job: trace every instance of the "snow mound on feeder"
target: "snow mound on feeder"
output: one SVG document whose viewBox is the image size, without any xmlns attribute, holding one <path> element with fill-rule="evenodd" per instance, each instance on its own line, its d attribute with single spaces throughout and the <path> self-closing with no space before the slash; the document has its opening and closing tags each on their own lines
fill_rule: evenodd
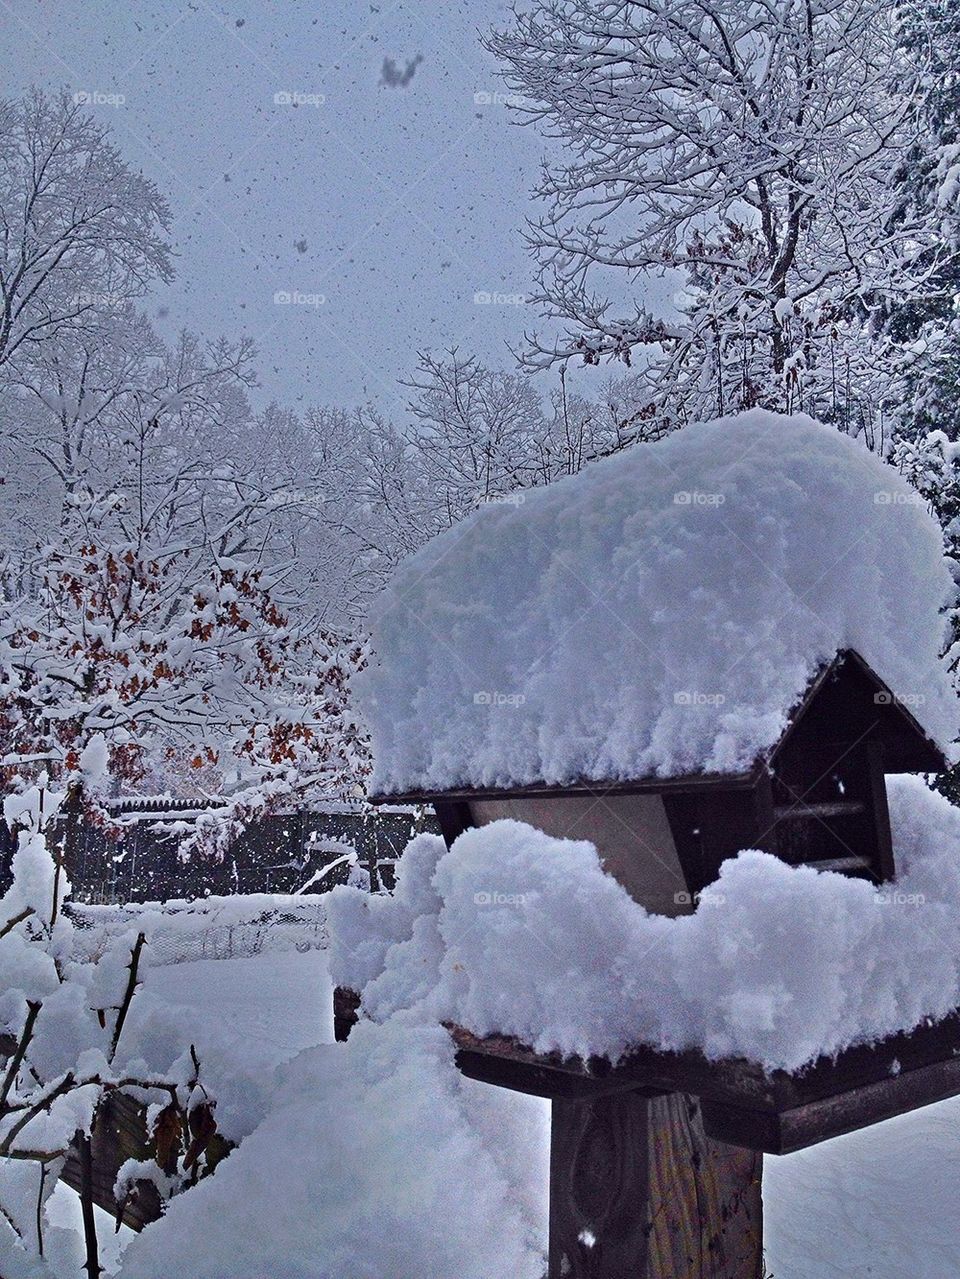
<svg viewBox="0 0 960 1279">
<path fill-rule="evenodd" d="M 403 893 L 372 908 L 368 896 L 348 887 L 335 889 L 330 900 L 332 980 L 362 991 L 363 1011 L 377 1022 L 457 1022 L 480 1035 L 509 1034 L 539 1051 L 617 1059 L 633 1044 L 647 1043 L 665 1050 L 701 1049 L 711 1058 L 741 1056 L 773 1069 L 797 1070 L 814 1059 L 943 1017 L 960 1004 L 960 812 L 914 777 L 897 777 L 890 785 L 891 814 L 900 878 L 884 887 L 807 867 L 793 867 L 763 852 L 747 851 L 724 863 L 718 880 L 703 892 L 695 914 L 674 918 L 650 914 L 604 871 L 593 844 L 554 838 L 520 822 L 502 821 L 464 832 L 445 853 L 441 839 L 421 835 L 413 858 L 398 863 Z"/>
<path fill-rule="evenodd" d="M 696 426 L 592 464 L 571 479 L 486 506 L 406 560 L 374 607 L 372 625 L 377 662 L 360 680 L 361 701 L 374 738 L 374 788 L 383 792 L 545 783 L 744 771 L 779 740 L 790 714 L 819 668 L 846 647 L 857 650 L 945 750 L 958 733 L 958 707 L 939 656 L 945 634 L 941 611 L 955 590 L 943 557 L 941 532 L 916 492 L 893 469 L 856 441 L 809 418 L 753 411 Z"/>
</svg>

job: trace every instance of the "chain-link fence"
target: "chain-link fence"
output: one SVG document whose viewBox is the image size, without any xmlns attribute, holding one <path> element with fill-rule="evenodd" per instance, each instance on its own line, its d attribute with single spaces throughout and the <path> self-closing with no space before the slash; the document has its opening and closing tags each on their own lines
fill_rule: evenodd
<svg viewBox="0 0 960 1279">
<path fill-rule="evenodd" d="M 66 907 L 76 927 L 76 958 L 96 961 L 118 936 L 141 931 L 147 937 L 149 961 L 158 965 L 202 960 L 247 957 L 270 951 L 323 949 L 328 941 L 325 905 L 321 895 L 253 895 L 234 897 L 211 897 L 203 900 L 119 905 L 95 905 L 73 902 Z"/>
</svg>

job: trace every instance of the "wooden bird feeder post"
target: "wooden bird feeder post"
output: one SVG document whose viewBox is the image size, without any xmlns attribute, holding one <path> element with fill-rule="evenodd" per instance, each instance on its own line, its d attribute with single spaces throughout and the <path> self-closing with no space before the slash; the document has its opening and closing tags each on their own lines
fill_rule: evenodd
<svg viewBox="0 0 960 1279">
<path fill-rule="evenodd" d="M 678 1093 L 650 1095 L 643 1091 L 600 1095 L 590 1100 L 553 1100 L 550 1170 L 549 1274 L 555 1276 L 636 1277 L 640 1279 L 676 1279 L 699 1274 L 726 1279 L 757 1279 L 762 1273 L 761 1155 L 716 1142 L 705 1135 L 698 1099 Z"/>
<path fill-rule="evenodd" d="M 960 1089 L 960 1021 L 949 1021 L 868 1049 L 851 1049 L 796 1076 L 737 1060 L 712 1062 L 695 1052 L 674 1054 L 639 1048 L 614 1067 L 603 1061 L 573 1061 L 539 1055 L 506 1038 L 479 1039 L 452 1025 L 459 1068 L 472 1078 L 551 1100 L 549 1279 L 761 1279 L 763 1272 L 761 1179 L 763 1153 L 786 1153 L 947 1096 Z M 595 843 L 605 869 L 650 911 L 676 916 L 694 910 L 699 892 L 716 879 L 722 862 L 744 848 L 762 848 L 795 865 L 808 865 L 879 883 L 895 875 L 885 783 L 886 772 L 933 771 L 945 760 L 914 718 L 856 652 L 843 650 L 815 677 L 777 744 L 748 772 L 607 783 L 601 779 L 577 785 L 410 792 L 377 797 L 381 801 L 433 804 L 448 847 L 464 830 L 510 816 L 554 836 L 574 835 Z M 337 991 L 338 1035 L 345 1037 L 359 1001 L 348 992 Z"/>
</svg>

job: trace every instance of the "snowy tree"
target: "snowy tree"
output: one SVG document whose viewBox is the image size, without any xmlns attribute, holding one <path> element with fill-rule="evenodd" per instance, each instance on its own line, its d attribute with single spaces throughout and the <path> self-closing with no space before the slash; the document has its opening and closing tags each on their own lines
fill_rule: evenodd
<svg viewBox="0 0 960 1279">
<path fill-rule="evenodd" d="M 912 437 L 903 435 L 894 442 L 891 459 L 917 491 L 918 499 L 926 502 L 943 527 L 945 552 L 960 593 L 960 445 L 943 430 L 933 430 Z M 960 605 L 956 600 L 948 614 L 949 640 L 945 657 L 952 673 L 955 685 L 960 693 Z M 956 804 L 960 804 L 960 766 L 954 765 L 937 778 L 936 786 Z"/>
<path fill-rule="evenodd" d="M 472 355 L 453 349 L 438 355 L 422 353 L 412 374 L 402 383 L 409 393 L 406 418 L 397 424 L 372 407 L 356 411 L 314 410 L 307 416 L 324 470 L 336 483 L 326 489 L 325 515 L 343 535 L 344 545 L 354 545 L 354 577 L 364 596 L 378 588 L 395 565 L 429 539 L 486 503 L 515 500 L 518 491 L 573 474 L 588 461 L 659 433 L 633 377 L 609 380 L 596 400 L 568 393 L 563 369 L 558 384 L 548 395 L 529 373 L 491 368 Z"/>
<path fill-rule="evenodd" d="M 9 811 L 7 824 L 19 841 L 16 864 L 46 858 L 62 897 L 74 839 L 85 821 L 108 823 L 103 797 L 146 787 L 220 798 L 222 804 L 197 824 L 189 846 L 204 853 L 222 850 L 255 815 L 282 806 L 360 794 L 369 767 L 366 742 L 351 710 L 349 681 L 366 656 L 344 622 L 355 587 L 357 546 L 324 517 L 345 468 L 334 438 L 311 460 L 311 425 L 275 404 L 255 413 L 247 395 L 254 381 L 253 345 L 182 332 L 172 344 L 161 340 L 136 304 L 152 285 L 171 276 L 167 206 L 153 186 L 130 170 L 102 127 L 68 96 L 0 103 L 0 774 L 1 791 L 15 808 L 25 794 L 45 796 L 32 826 Z M 60 942 L 19 922 L 10 928 L 48 949 Z M 348 459 L 352 467 L 364 456 L 359 442 Z M 25 1028 L 13 1018 L 8 1031 L 16 1038 Z"/>
<path fill-rule="evenodd" d="M 903 0 L 898 6 L 901 43 L 914 71 L 918 126 L 916 140 L 893 177 L 898 200 L 892 217 L 910 220 L 927 214 L 939 219 L 940 245 L 928 253 L 938 265 L 925 290 L 892 305 L 885 329 L 899 344 L 911 343 L 917 355 L 907 378 L 904 430 L 913 436 L 941 428 L 956 438 L 960 423 L 956 410 L 960 385 L 960 313 L 956 307 L 960 289 L 960 77 L 957 70 L 960 53 L 960 7 L 955 0 Z"/>
<path fill-rule="evenodd" d="M 127 166 L 109 139 L 107 130 L 65 92 L 53 98 L 36 91 L 21 101 L 0 102 L 0 368 L 63 333 L 96 329 L 101 313 L 140 295 L 152 281 L 171 278 L 170 249 L 164 238 L 170 220 L 167 205 L 154 186 Z"/>
<path fill-rule="evenodd" d="M 537 304 L 563 331 L 555 340 L 533 339 L 528 361 L 540 367 L 575 358 L 637 360 L 651 410 L 668 426 L 753 404 L 815 413 L 855 430 L 869 426 L 876 435 L 891 407 L 890 357 L 875 338 L 892 303 L 926 290 L 951 250 L 940 245 L 939 219 L 926 206 L 901 207 L 894 219 L 892 174 L 917 140 L 915 76 L 900 41 L 893 9 L 882 0 L 795 0 L 779 6 L 730 0 L 708 7 L 695 0 L 537 0 L 490 38 L 524 118 L 567 144 L 564 159 L 545 164 L 537 192 L 547 208 L 528 233 L 539 264 Z M 617 299 L 627 283 L 643 285 L 646 299 L 623 311 Z M 651 286 L 680 293 L 676 307 L 649 303 Z"/>
<path fill-rule="evenodd" d="M 102 756 L 99 778 L 119 790 L 168 765 L 197 772 L 213 763 L 231 782 L 227 807 L 202 833 L 215 845 L 234 835 L 240 822 L 281 802 L 357 791 L 366 772 L 365 745 L 347 707 L 350 668 L 362 662 L 362 652 L 329 636 L 304 632 L 284 609 L 278 580 L 258 564 L 209 555 L 207 547 L 157 547 L 121 540 L 111 501 L 78 505 L 62 546 L 44 551 L 35 568 L 41 580 L 32 609 L 21 601 L 0 618 L 0 738 L 7 789 L 29 784 L 43 771 L 64 791 L 69 812 L 95 807 L 96 791 L 84 762 L 94 750 Z"/>
<path fill-rule="evenodd" d="M 405 437 L 429 490 L 443 494 L 447 509 L 439 518 L 451 524 L 483 502 L 497 498 L 515 487 L 526 463 L 528 444 L 543 417 L 538 395 L 529 379 L 515 373 L 487 371 L 474 357 L 464 357 L 454 348 L 442 360 L 424 353 L 406 387 L 415 393 L 409 404 L 412 420 Z"/>
<path fill-rule="evenodd" d="M 144 317 L 128 306 L 103 314 L 97 330 L 61 334 L 19 360 L 2 397 L 4 414 L 0 429 L 9 449 L 8 475 L 13 476 L 3 517 L 8 545 L 25 548 L 44 540 L 61 526 L 67 504 L 80 492 L 136 491 L 141 508 L 149 491 L 162 491 L 183 468 L 208 474 L 220 458 L 225 435 L 251 423 L 243 391 L 251 379 L 249 344 L 205 343 L 185 332 L 171 349 L 159 340 Z"/>
</svg>

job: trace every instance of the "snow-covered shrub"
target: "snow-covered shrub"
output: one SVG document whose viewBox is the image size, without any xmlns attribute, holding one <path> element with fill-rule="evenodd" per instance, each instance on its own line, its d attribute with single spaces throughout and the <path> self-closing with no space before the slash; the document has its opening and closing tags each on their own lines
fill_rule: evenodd
<svg viewBox="0 0 960 1279">
<path fill-rule="evenodd" d="M 543 1221 L 547 1132 L 538 1099 L 515 1096 L 498 1099 L 487 1086 L 463 1079 L 453 1063 L 450 1041 L 442 1028 L 394 1025 L 357 1027 L 348 1044 L 328 1044 L 303 1052 L 282 1069 L 267 1117 L 211 1179 L 171 1203 L 163 1220 L 130 1243 L 124 1255 L 123 1279 L 167 1279 L 174 1274 L 200 1279 L 445 1279 L 541 1279 L 544 1267 L 536 1225 Z"/>
<path fill-rule="evenodd" d="M 0 601 L 0 718 L 4 780 L 16 787 L 43 769 L 67 793 L 63 807 L 68 841 L 84 807 L 92 818 L 107 822 L 107 813 L 95 805 L 97 790 L 108 777 L 114 786 L 129 787 L 160 766 L 202 779 L 206 789 L 220 789 L 228 776 L 231 784 L 223 804 L 200 814 L 184 843 L 220 848 L 255 815 L 311 795 L 355 792 L 367 770 L 365 741 L 347 704 L 350 675 L 364 661 L 362 649 L 324 633 L 304 634 L 282 602 L 278 579 L 259 564 L 221 557 L 211 564 L 206 551 L 186 548 L 173 552 L 126 541 L 110 503 L 77 499 L 65 520 L 61 543 L 43 548 L 32 567 L 36 597 Z"/>
<path fill-rule="evenodd" d="M 65 794 L 50 789 L 42 776 L 38 785 L 6 797 L 3 817 L 18 834 L 11 887 L 0 901 L 0 1240 L 6 1276 L 15 1264 L 28 1275 L 30 1258 L 43 1254 L 44 1206 L 72 1149 L 88 1142 L 100 1105 L 109 1094 L 125 1094 L 146 1108 L 146 1125 L 155 1147 L 153 1166 L 124 1169 L 117 1187 L 122 1199 L 146 1179 L 162 1190 L 165 1198 L 192 1183 L 213 1165 L 216 1103 L 201 1081 L 199 1059 L 190 1044 L 178 1045 L 175 1034 L 138 1036 L 130 1014 L 146 961 L 145 934 L 130 929 L 113 937 L 96 964 L 80 962 L 75 954 L 75 926 L 63 906 L 70 888 L 62 863 L 48 848 L 47 835 Z M 96 1253 L 95 1237 L 86 1240 L 88 1263 Z"/>
</svg>

